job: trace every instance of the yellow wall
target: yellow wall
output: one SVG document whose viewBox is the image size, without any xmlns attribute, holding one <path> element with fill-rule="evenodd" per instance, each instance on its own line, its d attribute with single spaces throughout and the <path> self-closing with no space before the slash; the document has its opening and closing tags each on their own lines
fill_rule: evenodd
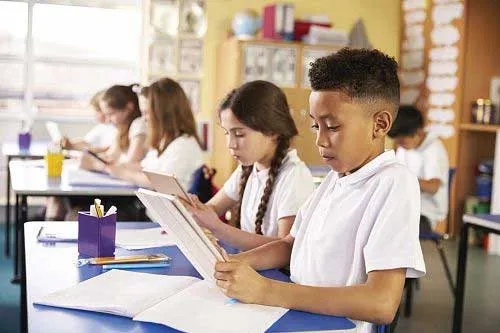
<svg viewBox="0 0 500 333">
<path fill-rule="evenodd" d="M 297 0 L 293 1 L 287 0 L 295 4 L 295 17 L 318 13 L 328 15 L 334 26 L 343 29 L 349 30 L 358 18 L 363 18 L 369 38 L 373 46 L 395 57 L 399 58 L 400 26 L 400 0 Z M 255 9 L 261 16 L 263 6 L 278 1 L 262 0 L 206 0 L 208 26 L 205 40 L 204 63 L 204 75 L 202 83 L 202 117 L 208 119 L 217 103 L 215 99 L 215 90 L 216 56 L 217 48 L 221 41 L 227 38 L 230 28 L 231 20 L 235 13 L 246 8 Z"/>
</svg>

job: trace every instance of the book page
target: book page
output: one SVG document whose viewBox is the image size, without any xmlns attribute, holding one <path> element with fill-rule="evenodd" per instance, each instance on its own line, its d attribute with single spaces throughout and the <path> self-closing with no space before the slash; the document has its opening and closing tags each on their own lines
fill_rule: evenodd
<svg viewBox="0 0 500 333">
<path fill-rule="evenodd" d="M 233 332 L 260 333 L 265 331 L 288 311 L 287 309 L 254 304 L 236 303 L 230 302 L 228 298 L 215 286 L 206 281 L 199 281 L 176 294 L 137 315 L 133 319 L 138 321 L 151 322 L 166 325 L 185 332 L 200 333 L 212 332 L 225 333 Z"/>
<path fill-rule="evenodd" d="M 149 210 L 153 211 L 155 216 L 159 218 L 158 222 L 174 240 L 176 244 L 191 263 L 205 280 L 215 283 L 214 274 L 214 268 L 217 260 L 223 260 L 215 247 L 187 211 L 181 212 L 175 203 L 175 197 L 147 190 L 141 189 L 136 193 L 138 197 Z"/>
<path fill-rule="evenodd" d="M 84 310 L 107 313 L 132 318 L 137 314 L 184 289 L 195 282 L 200 280 L 194 277 L 180 276 L 169 276 L 119 270 L 112 270 L 63 290 L 52 293 L 41 298 L 33 303 L 57 307 Z"/>
<path fill-rule="evenodd" d="M 143 249 L 167 246 L 171 246 L 175 245 L 173 238 L 169 235 L 162 233 L 162 228 L 148 228 L 146 229 L 117 229 L 116 234 L 116 246 L 129 250 Z"/>
</svg>

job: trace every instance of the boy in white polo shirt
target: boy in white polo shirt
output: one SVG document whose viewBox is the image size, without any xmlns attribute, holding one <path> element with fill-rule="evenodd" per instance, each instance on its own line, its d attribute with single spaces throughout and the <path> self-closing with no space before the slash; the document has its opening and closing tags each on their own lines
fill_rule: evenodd
<svg viewBox="0 0 500 333">
<path fill-rule="evenodd" d="M 421 194 L 421 215 L 420 232 L 428 232 L 435 227 L 438 222 L 446 218 L 448 211 L 448 198 L 449 164 L 445 147 L 436 134 L 424 132 L 424 119 L 420 111 L 414 107 L 409 105 L 399 107 L 397 119 L 388 134 L 392 138 L 394 139 L 398 147 L 396 154 L 397 159 L 406 165 L 418 177 Z"/>
<path fill-rule="evenodd" d="M 397 160 L 393 151 L 384 152 L 384 139 L 395 118 L 399 101 L 399 86 L 396 61 L 377 50 L 359 50 L 345 48 L 334 54 L 317 60 L 312 65 L 309 73 L 313 90 L 310 96 L 310 115 L 317 134 L 316 144 L 324 160 L 333 170 L 298 212 L 290 235 L 252 250 L 230 257 L 228 262 L 217 262 L 215 275 L 218 285 L 227 295 L 248 303 L 256 303 L 325 314 L 345 316 L 357 321 L 358 332 L 373 332 L 375 323 L 391 323 L 399 305 L 406 277 L 418 278 L 425 274 L 425 266 L 418 238 L 420 204 L 417 178 Z M 282 267 L 290 263 L 292 284 L 264 278 L 254 270 Z"/>
</svg>

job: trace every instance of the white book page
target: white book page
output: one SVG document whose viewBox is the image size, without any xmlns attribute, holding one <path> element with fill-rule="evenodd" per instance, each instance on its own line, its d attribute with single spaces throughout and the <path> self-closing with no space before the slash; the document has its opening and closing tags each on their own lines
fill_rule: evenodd
<svg viewBox="0 0 500 333">
<path fill-rule="evenodd" d="M 162 228 L 148 228 L 146 229 L 117 229 L 116 234 L 116 246 L 126 249 L 131 250 L 143 249 L 159 247 L 166 246 L 171 246 L 175 245 L 173 238 L 169 235 L 162 233 Z"/>
<path fill-rule="evenodd" d="M 287 309 L 253 304 L 247 304 L 238 302 L 233 303 L 215 286 L 210 284 L 206 281 L 200 281 L 137 315 L 133 319 L 139 321 L 159 323 L 186 332 L 199 333 L 215 332 L 220 333 L 233 332 L 260 333 L 265 331 L 275 322 L 288 311 Z"/>
<path fill-rule="evenodd" d="M 171 196 L 147 190 L 141 189 L 137 193 L 137 195 L 147 208 L 154 212 L 154 215 L 159 217 L 158 222 L 174 240 L 176 244 L 191 263 L 205 280 L 215 283 L 214 276 L 214 269 L 216 261 L 223 259 L 217 257 L 217 250 L 186 210 L 184 215 L 179 210 L 173 203 L 176 199 Z"/>
<path fill-rule="evenodd" d="M 171 276 L 134 272 L 122 270 L 112 270 L 63 290 L 49 294 L 39 299 L 33 303 L 58 307 L 84 310 L 114 314 L 131 318 L 137 314 L 184 289 L 195 282 L 200 280 L 194 277 L 180 276 Z"/>
</svg>

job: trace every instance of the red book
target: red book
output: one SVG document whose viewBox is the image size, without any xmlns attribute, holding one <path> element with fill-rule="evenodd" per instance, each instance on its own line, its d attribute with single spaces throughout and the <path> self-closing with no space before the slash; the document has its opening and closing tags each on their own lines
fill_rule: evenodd
<svg viewBox="0 0 500 333">
<path fill-rule="evenodd" d="M 283 38 L 284 20 L 284 9 L 285 9 L 283 4 L 272 4 L 264 7 L 263 20 L 263 27 L 262 32 L 263 38 L 270 39 L 280 40 Z"/>
</svg>

